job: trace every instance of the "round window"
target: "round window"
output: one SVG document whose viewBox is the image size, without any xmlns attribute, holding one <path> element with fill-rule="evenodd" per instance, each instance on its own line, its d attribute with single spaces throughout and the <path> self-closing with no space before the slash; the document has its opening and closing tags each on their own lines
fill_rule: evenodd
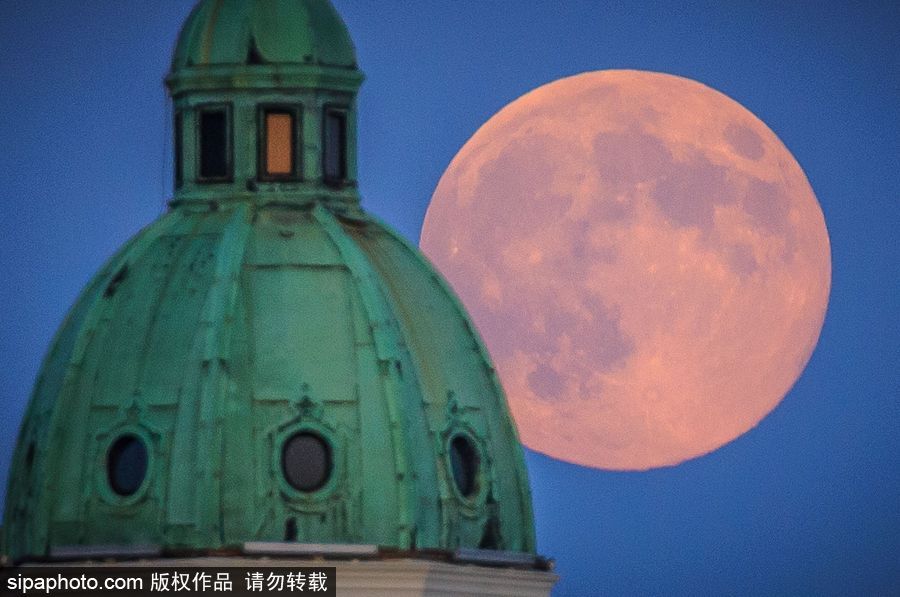
<svg viewBox="0 0 900 597">
<path fill-rule="evenodd" d="M 293 434 L 284 444 L 282 451 L 282 471 L 289 484 L 294 488 L 303 492 L 312 492 L 322 488 L 327 482 L 330 477 L 332 469 L 332 462 L 330 446 L 323 438 L 316 434 L 306 431 Z"/>
<path fill-rule="evenodd" d="M 465 497 L 472 497 L 478 490 L 478 482 L 479 456 L 477 451 L 470 439 L 462 435 L 456 435 L 450 443 L 450 459 L 454 481 L 460 493 Z"/>
<path fill-rule="evenodd" d="M 128 434 L 120 437 L 115 441 L 108 452 L 107 461 L 107 474 L 110 485 L 114 492 L 120 496 L 127 497 L 136 493 L 143 483 L 147 473 L 148 465 L 148 454 L 147 449 L 143 441 L 135 435 Z"/>
</svg>

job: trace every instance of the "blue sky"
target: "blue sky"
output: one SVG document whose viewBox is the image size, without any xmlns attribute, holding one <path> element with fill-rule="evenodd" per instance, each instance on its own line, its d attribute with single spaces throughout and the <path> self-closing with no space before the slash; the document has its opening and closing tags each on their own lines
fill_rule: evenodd
<svg viewBox="0 0 900 597">
<path fill-rule="evenodd" d="M 822 206 L 831 238 L 833 266 L 832 298 L 819 345 L 801 379 L 778 408 L 754 430 L 712 454 L 676 467 L 644 473 L 612 473 L 585 469 L 529 453 L 540 551 L 555 558 L 562 579 L 554 595 L 637 594 L 897 594 L 900 580 L 900 233 L 900 3 L 888 2 L 847 3 L 490 1 L 421 2 L 334 0 L 352 33 L 367 80 L 360 95 L 360 180 L 365 206 L 416 242 L 431 193 L 453 155 L 489 116 L 528 90 L 567 75 L 609 67 L 663 71 L 696 79 L 738 100 L 776 132 L 804 168 Z M 193 3 L 189 0 L 63 2 L 0 2 L 0 172 L 3 182 L 0 228 L 0 375 L 0 480 L 5 484 L 17 426 L 47 343 L 83 284 L 128 237 L 162 213 L 170 188 L 168 106 L 162 83 L 177 30 Z"/>
</svg>

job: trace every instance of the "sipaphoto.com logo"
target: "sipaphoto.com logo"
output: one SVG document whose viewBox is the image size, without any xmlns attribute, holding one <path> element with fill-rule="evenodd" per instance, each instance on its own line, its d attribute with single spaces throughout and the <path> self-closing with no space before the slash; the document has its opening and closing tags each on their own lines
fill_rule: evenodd
<svg viewBox="0 0 900 597">
<path fill-rule="evenodd" d="M 102 591 L 131 592 L 142 591 L 144 586 L 144 578 L 104 573 L 94 574 L 76 570 L 68 570 L 64 572 L 51 572 L 45 569 L 36 569 L 33 571 L 19 572 L 13 576 L 6 577 L 4 595 L 27 595 L 44 594 L 69 595 Z"/>
</svg>

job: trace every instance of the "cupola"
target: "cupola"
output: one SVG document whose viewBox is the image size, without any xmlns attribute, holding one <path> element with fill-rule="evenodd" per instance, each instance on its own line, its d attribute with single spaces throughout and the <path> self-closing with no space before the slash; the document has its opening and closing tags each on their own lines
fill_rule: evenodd
<svg viewBox="0 0 900 597">
<path fill-rule="evenodd" d="M 174 165 L 176 202 L 200 202 L 248 199 L 258 203 L 328 201 L 351 209 L 358 203 L 356 145 L 356 93 L 364 77 L 357 68 L 354 48 L 344 23 L 329 2 L 322 0 L 203 0 L 192 12 L 181 33 L 166 82 L 174 103 Z"/>
</svg>

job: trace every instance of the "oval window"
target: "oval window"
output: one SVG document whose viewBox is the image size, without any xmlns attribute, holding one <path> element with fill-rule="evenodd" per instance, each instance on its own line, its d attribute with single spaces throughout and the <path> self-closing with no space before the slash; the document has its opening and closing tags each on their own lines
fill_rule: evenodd
<svg viewBox="0 0 900 597">
<path fill-rule="evenodd" d="M 303 431 L 293 435 L 285 442 L 282 451 L 282 471 L 285 478 L 292 487 L 303 492 L 312 492 L 322 488 L 327 482 L 331 475 L 332 463 L 330 445 L 320 436 L 311 432 Z"/>
<path fill-rule="evenodd" d="M 119 437 L 110 448 L 107 459 L 107 474 L 110 485 L 114 492 L 120 496 L 127 497 L 136 493 L 143 483 L 147 473 L 148 465 L 148 453 L 144 442 L 136 436 L 130 434 Z"/>
<path fill-rule="evenodd" d="M 465 497 L 471 497 L 478 491 L 478 483 L 479 455 L 470 439 L 462 435 L 458 435 L 453 438 L 450 447 L 450 459 L 454 481 L 459 492 Z"/>
</svg>

